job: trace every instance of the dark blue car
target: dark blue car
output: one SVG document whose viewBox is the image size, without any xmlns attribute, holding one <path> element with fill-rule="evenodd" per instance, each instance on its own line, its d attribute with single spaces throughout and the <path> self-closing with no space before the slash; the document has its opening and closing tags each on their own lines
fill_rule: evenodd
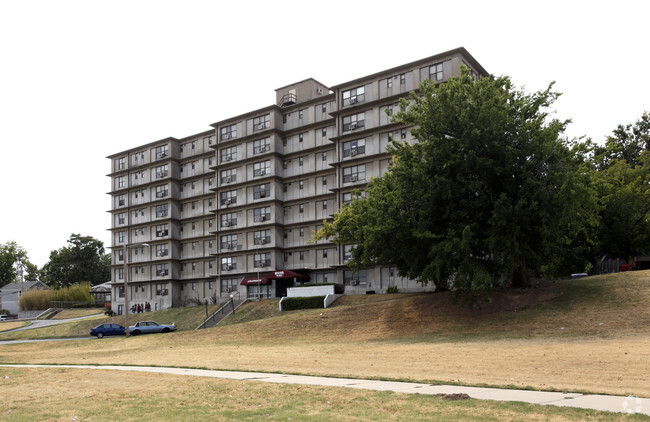
<svg viewBox="0 0 650 422">
<path fill-rule="evenodd" d="M 107 324 L 102 324 L 95 327 L 91 329 L 90 334 L 92 336 L 96 336 L 97 338 L 101 338 L 105 336 L 116 335 L 125 335 L 125 331 L 126 331 L 125 327 L 119 324 L 109 323 L 105 323 Z"/>
</svg>

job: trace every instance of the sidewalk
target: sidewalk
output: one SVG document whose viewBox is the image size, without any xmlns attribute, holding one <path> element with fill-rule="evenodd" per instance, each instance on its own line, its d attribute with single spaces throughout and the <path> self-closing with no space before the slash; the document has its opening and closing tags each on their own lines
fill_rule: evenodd
<svg viewBox="0 0 650 422">
<path fill-rule="evenodd" d="M 208 377 L 246 381 L 308 385 L 332 387 L 341 387 L 381 391 L 389 391 L 412 394 L 468 394 L 472 399 L 525 402 L 534 404 L 562 406 L 614 412 L 650 414 L 650 398 L 644 398 L 590 394 L 552 392 L 475 387 L 384 381 L 292 375 L 270 373 L 227 371 L 175 368 L 169 367 L 154 367 L 74 365 L 14 365 L 0 364 L 0 366 L 68 368 L 112 370 L 164 373 L 178 375 Z"/>
</svg>

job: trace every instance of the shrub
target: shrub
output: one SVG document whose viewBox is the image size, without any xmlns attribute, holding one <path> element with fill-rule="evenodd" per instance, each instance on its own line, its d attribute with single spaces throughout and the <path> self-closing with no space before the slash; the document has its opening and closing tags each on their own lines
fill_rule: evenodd
<svg viewBox="0 0 650 422">
<path fill-rule="evenodd" d="M 398 289 L 397 286 L 390 286 L 386 289 L 386 293 L 390 294 L 393 293 L 398 293 Z"/>
<path fill-rule="evenodd" d="M 325 296 L 315 296 L 311 297 L 307 297 L 285 298 L 282 302 L 282 310 L 286 311 L 291 310 L 308 309 L 323 308 Z"/>
<path fill-rule="evenodd" d="M 51 301 L 68 302 L 86 302 L 90 301 L 90 291 L 91 287 L 90 283 L 82 283 L 54 290 L 31 290 L 23 293 L 20 299 L 20 307 L 24 310 L 38 310 L 49 309 Z"/>
</svg>

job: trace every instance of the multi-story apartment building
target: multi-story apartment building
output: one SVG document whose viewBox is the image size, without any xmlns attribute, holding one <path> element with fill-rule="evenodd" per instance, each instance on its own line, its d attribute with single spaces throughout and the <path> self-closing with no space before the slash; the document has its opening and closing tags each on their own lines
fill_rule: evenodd
<svg viewBox="0 0 650 422">
<path fill-rule="evenodd" d="M 388 171 L 391 158 L 385 149 L 391 138 L 413 142 L 408 128 L 391 122 L 385 109 L 397 108 L 399 99 L 416 90 L 421 81 L 428 78 L 440 83 L 460 74 L 461 64 L 469 67 L 477 77 L 488 73 L 463 47 L 331 87 L 310 78 L 276 90 L 276 104 L 213 123 L 211 130 L 182 139 L 167 138 L 109 156 L 111 161 L 113 309 L 119 314 L 124 310 L 124 277 L 128 277 L 130 303 L 147 304 L 154 310 L 228 297 L 235 292 L 251 297 L 280 297 L 294 283 L 344 283 L 347 293 L 383 292 L 391 285 L 403 291 L 423 289 L 416 281 L 398 277 L 395 268 L 378 266 L 354 272 L 345 266 L 353 245 L 340 246 L 328 241 L 308 242 L 312 234 L 342 206 L 350 202 L 355 189 L 362 190 L 371 179 Z"/>
</svg>

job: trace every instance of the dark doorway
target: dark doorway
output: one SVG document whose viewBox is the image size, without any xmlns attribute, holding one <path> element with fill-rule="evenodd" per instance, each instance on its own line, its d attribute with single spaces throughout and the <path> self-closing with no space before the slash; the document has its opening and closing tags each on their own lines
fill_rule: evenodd
<svg viewBox="0 0 650 422">
<path fill-rule="evenodd" d="M 276 291 L 275 290 L 276 296 L 277 297 L 285 297 L 287 294 L 287 288 L 293 287 L 294 283 L 293 278 L 283 278 L 279 279 L 275 279 Z"/>
</svg>

